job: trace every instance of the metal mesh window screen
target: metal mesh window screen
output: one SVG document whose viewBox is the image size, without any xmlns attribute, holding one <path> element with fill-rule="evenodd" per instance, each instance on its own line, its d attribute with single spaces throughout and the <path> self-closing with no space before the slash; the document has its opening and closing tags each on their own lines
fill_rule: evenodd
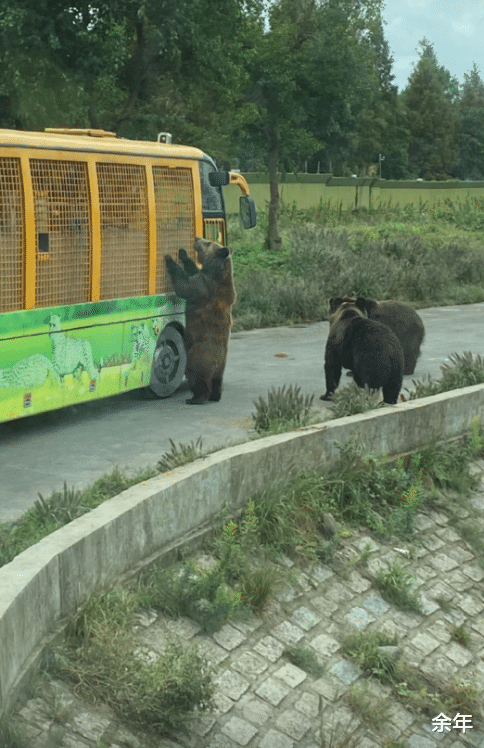
<svg viewBox="0 0 484 748">
<path fill-rule="evenodd" d="M 194 246 L 195 230 L 194 194 L 192 172 L 190 168 L 154 166 L 153 171 L 157 226 L 157 262 L 156 293 L 164 293 L 171 288 L 166 276 L 164 254 L 170 254 L 177 260 L 179 247 L 185 248 L 191 257 L 195 258 Z"/>
<path fill-rule="evenodd" d="M 97 163 L 97 169 L 101 218 L 101 299 L 143 295 L 148 293 L 148 256 L 149 250 L 148 227 L 148 204 L 145 167 L 136 165 L 109 163 Z"/>
<path fill-rule="evenodd" d="M 208 240 L 217 242 L 225 246 L 226 244 L 226 238 L 225 221 L 222 219 L 204 219 L 204 238 L 208 239 Z"/>
<path fill-rule="evenodd" d="M 33 189 L 36 231 L 36 307 L 57 305 L 78 303 L 90 300 L 91 238 L 91 227 L 87 164 L 82 162 L 31 159 L 30 163 Z"/>
<path fill-rule="evenodd" d="M 23 222 L 23 191 L 20 164 L 20 159 L 7 158 L 0 158 L 0 312 L 21 309 L 23 305 L 22 280 L 23 274 L 22 270 L 23 264 L 25 237 Z"/>
</svg>

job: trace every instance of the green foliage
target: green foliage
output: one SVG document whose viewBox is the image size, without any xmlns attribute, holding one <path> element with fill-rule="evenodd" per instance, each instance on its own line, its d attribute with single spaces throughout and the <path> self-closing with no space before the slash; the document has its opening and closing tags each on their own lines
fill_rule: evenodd
<svg viewBox="0 0 484 748">
<path fill-rule="evenodd" d="M 18 723 L 10 716 L 4 715 L 0 720 L 0 745 L 4 748 L 27 748 L 27 744 L 21 737 Z"/>
<path fill-rule="evenodd" d="M 177 447 L 172 439 L 169 439 L 171 451 L 164 454 L 157 463 L 157 469 L 160 473 L 169 471 L 175 468 L 191 462 L 204 456 L 202 438 L 200 435 L 195 442 L 193 441 L 189 444 L 179 443 Z"/>
<path fill-rule="evenodd" d="M 291 663 L 307 672 L 317 679 L 324 675 L 326 668 L 320 664 L 313 650 L 300 646 L 288 646 L 284 649 L 283 654 Z"/>
<path fill-rule="evenodd" d="M 463 624 L 459 626 L 453 626 L 451 630 L 451 635 L 452 639 L 453 639 L 459 643 L 464 646 L 468 646 L 470 639 L 470 634 Z"/>
<path fill-rule="evenodd" d="M 421 612 L 421 605 L 418 597 L 413 590 L 415 581 L 413 576 L 409 570 L 398 563 L 394 563 L 389 566 L 387 570 L 380 570 L 376 576 L 376 584 L 383 597 L 403 610 Z"/>
<path fill-rule="evenodd" d="M 172 733 L 185 727 L 187 719 L 197 710 L 203 711 L 211 708 L 214 689 L 208 664 L 193 648 L 169 643 L 161 655 L 153 661 L 139 645 L 132 632 L 134 594 L 117 589 L 100 596 L 93 595 L 78 611 L 71 622 L 66 643 L 52 654 L 51 667 L 58 675 L 74 683 L 79 692 L 90 701 L 106 703 L 121 717 L 137 727 L 161 733 Z"/>
<path fill-rule="evenodd" d="M 365 412 L 377 408 L 381 400 L 380 392 L 371 392 L 368 387 L 362 388 L 358 387 L 353 380 L 350 384 L 344 387 L 339 387 L 335 392 L 331 404 L 334 419 Z"/>
<path fill-rule="evenodd" d="M 68 489 L 65 482 L 63 491 L 54 491 L 47 500 L 39 493 L 39 501 L 14 524 L 7 523 L 0 525 L 0 566 L 7 563 L 24 550 L 77 517 L 125 490 L 131 486 L 155 476 L 158 472 L 150 467 L 140 470 L 130 477 L 116 467 L 108 474 L 104 475 L 83 490 Z"/>
<path fill-rule="evenodd" d="M 345 638 L 342 643 L 342 654 L 349 657 L 362 669 L 365 674 L 374 676 L 384 683 L 392 683 L 395 675 L 396 669 L 395 661 L 384 650 L 378 649 L 381 647 L 396 646 L 398 642 L 397 636 L 390 636 L 382 632 L 373 630 L 369 632 L 353 634 Z"/>
<path fill-rule="evenodd" d="M 254 404 L 257 410 L 252 415 L 255 430 L 258 434 L 263 435 L 296 429 L 309 423 L 309 417 L 314 395 L 303 396 L 300 391 L 300 387 L 291 385 L 286 388 L 286 384 L 281 388 L 270 388 L 266 402 L 261 396 Z"/>
<path fill-rule="evenodd" d="M 387 699 L 383 698 L 377 698 L 369 694 L 367 684 L 364 686 L 352 685 L 346 697 L 352 711 L 369 727 L 373 729 L 380 730 L 382 726 L 388 722 L 390 718 L 390 706 Z"/>
</svg>

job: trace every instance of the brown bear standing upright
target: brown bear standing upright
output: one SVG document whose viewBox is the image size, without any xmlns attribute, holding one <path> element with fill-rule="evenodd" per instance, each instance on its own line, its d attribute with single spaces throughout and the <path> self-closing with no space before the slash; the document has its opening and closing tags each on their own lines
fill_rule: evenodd
<svg viewBox="0 0 484 748">
<path fill-rule="evenodd" d="M 208 401 L 219 401 L 221 397 L 223 374 L 225 369 L 230 331 L 232 322 L 231 307 L 235 300 L 235 291 L 233 280 L 231 249 L 216 243 L 196 237 L 195 248 L 201 269 L 190 259 L 184 249 L 179 249 L 179 257 L 182 267 L 169 255 L 165 255 L 166 267 L 176 294 L 186 300 L 186 325 L 184 339 L 187 356 L 186 374 L 193 397 L 187 400 L 187 404 L 200 404 Z"/>
<path fill-rule="evenodd" d="M 355 382 L 360 387 L 367 385 L 371 389 L 378 389 L 382 386 L 384 402 L 391 404 L 396 403 L 402 385 L 404 357 L 401 344 L 389 327 L 366 317 L 363 311 L 354 304 L 343 304 L 333 315 L 325 352 L 326 393 L 320 399 L 328 401 L 340 382 L 342 366 L 352 370 Z"/>
<path fill-rule="evenodd" d="M 349 297 L 336 297 L 330 299 L 330 323 L 336 311 L 342 306 L 346 307 L 355 305 L 363 311 L 369 318 L 386 325 L 392 330 L 399 340 L 402 346 L 404 355 L 404 375 L 410 375 L 414 373 L 417 360 L 420 354 L 420 349 L 425 333 L 423 322 L 415 310 L 408 304 L 404 302 L 391 300 L 381 301 L 360 297 L 353 299 Z"/>
</svg>

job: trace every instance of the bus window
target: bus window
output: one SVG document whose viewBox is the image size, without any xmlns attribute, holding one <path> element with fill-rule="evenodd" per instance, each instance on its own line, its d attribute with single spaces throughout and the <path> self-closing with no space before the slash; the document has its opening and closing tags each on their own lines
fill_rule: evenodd
<svg viewBox="0 0 484 748">
<path fill-rule="evenodd" d="M 30 166 L 33 190 L 36 232 L 36 307 L 42 307 L 90 301 L 91 240 L 90 231 L 90 203 L 86 162 L 39 159 L 30 159 Z"/>
<path fill-rule="evenodd" d="M 148 293 L 148 256 L 149 248 L 148 225 L 148 204 L 145 167 L 121 163 L 96 163 L 99 191 L 99 203 L 101 218 L 101 286 L 100 299 L 106 299 L 136 296 Z"/>
<path fill-rule="evenodd" d="M 20 164 L 20 160 L 16 158 L 2 157 L 0 161 L 0 240 L 1 246 L 0 269 L 0 313 L 15 310 L 21 309 L 23 305 L 23 260 L 25 241 L 25 235 L 23 223 L 24 209 L 24 202 Z"/>
<path fill-rule="evenodd" d="M 192 172 L 191 168 L 157 166 L 153 166 L 153 174 L 155 198 L 157 237 L 157 252 L 156 293 L 165 293 L 172 288 L 167 283 L 164 255 L 170 254 L 176 257 L 180 247 L 186 248 L 189 253 L 193 253 L 195 234 L 195 223 L 194 190 Z"/>
</svg>

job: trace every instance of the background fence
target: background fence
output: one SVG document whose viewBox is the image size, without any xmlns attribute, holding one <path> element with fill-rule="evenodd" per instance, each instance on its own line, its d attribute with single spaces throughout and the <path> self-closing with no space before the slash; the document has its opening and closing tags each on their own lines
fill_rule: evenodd
<svg viewBox="0 0 484 748">
<path fill-rule="evenodd" d="M 416 209 L 428 210 L 437 209 L 449 199 L 452 203 L 464 202 L 469 198 L 484 199 L 484 182 L 462 182 L 457 180 L 441 181 L 389 181 L 376 178 L 334 177 L 330 174 L 279 174 L 280 199 L 286 205 L 295 204 L 298 209 L 317 208 L 321 205 L 331 209 L 377 208 L 379 204 L 390 205 L 401 209 L 411 205 Z M 267 174 L 253 173 L 244 173 L 259 210 L 265 210 L 269 200 L 269 178 Z M 225 195 L 227 214 L 239 213 L 237 190 L 225 188 Z"/>
</svg>

